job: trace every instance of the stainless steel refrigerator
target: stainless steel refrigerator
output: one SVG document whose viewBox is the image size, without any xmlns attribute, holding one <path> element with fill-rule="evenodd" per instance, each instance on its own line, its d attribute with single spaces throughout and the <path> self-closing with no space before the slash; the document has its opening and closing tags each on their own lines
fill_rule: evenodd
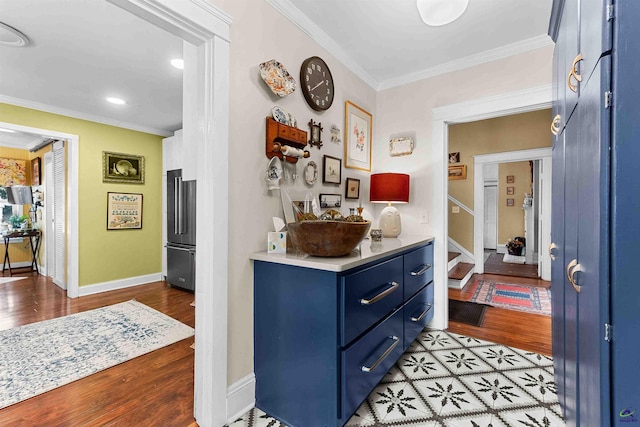
<svg viewBox="0 0 640 427">
<path fill-rule="evenodd" d="M 167 282 L 173 286 L 188 290 L 195 291 L 196 218 L 196 181 L 182 181 L 182 170 L 167 171 L 167 242 L 166 246 L 167 252 Z"/>
</svg>

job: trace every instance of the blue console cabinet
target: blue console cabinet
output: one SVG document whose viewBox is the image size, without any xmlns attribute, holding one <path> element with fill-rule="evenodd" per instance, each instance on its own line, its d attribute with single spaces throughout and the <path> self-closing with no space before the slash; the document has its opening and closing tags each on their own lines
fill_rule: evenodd
<svg viewBox="0 0 640 427">
<path fill-rule="evenodd" d="M 256 389 L 256 407 L 292 427 L 343 426 L 433 316 L 433 242 L 431 238 L 408 238 L 402 239 L 384 239 L 382 248 L 363 247 L 358 254 L 342 259 L 266 255 L 254 256 L 254 333 Z"/>
</svg>

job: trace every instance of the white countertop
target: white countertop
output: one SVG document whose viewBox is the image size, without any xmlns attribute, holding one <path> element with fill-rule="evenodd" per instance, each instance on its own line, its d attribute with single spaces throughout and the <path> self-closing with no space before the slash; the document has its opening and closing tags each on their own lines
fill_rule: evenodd
<svg viewBox="0 0 640 427">
<path fill-rule="evenodd" d="M 416 247 L 433 240 L 433 236 L 408 236 L 402 235 L 397 238 L 383 238 L 381 242 L 372 242 L 370 239 L 366 239 L 349 255 L 341 257 L 315 257 L 299 252 L 295 253 L 277 254 L 267 253 L 266 251 L 255 253 L 250 255 L 250 259 L 258 261 L 262 261 L 321 270 L 337 272 L 341 272 L 391 255 Z"/>
</svg>

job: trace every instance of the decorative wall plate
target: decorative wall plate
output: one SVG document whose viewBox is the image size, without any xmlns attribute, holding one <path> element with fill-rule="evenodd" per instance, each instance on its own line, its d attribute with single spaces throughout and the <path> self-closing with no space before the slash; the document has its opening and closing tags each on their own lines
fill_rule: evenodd
<svg viewBox="0 0 640 427">
<path fill-rule="evenodd" d="M 309 161 L 305 167 L 304 172 L 304 179 L 306 183 L 307 184 L 311 186 L 315 184 L 317 182 L 318 174 L 318 169 L 317 164 L 313 161 Z"/>
<path fill-rule="evenodd" d="M 277 106 L 276 106 L 272 108 L 272 115 L 274 119 L 280 123 L 288 125 L 289 121 L 289 119 L 288 115 L 281 107 Z"/>
<path fill-rule="evenodd" d="M 296 88 L 296 83 L 293 77 L 288 72 L 281 63 L 275 60 L 270 60 L 259 65 L 260 73 L 262 78 L 276 96 L 283 97 L 293 92 Z"/>
</svg>

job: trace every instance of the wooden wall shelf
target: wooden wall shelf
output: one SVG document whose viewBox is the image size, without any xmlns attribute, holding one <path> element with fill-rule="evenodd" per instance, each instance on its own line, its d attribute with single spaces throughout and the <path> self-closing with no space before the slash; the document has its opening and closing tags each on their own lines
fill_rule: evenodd
<svg viewBox="0 0 640 427">
<path fill-rule="evenodd" d="M 276 156 L 283 160 L 293 163 L 297 163 L 298 158 L 284 155 L 281 151 L 282 146 L 286 145 L 298 149 L 304 150 L 307 144 L 307 132 L 298 128 L 286 125 L 278 122 L 271 117 L 266 117 L 266 154 L 269 159 Z M 309 157 L 309 152 L 305 150 L 304 158 Z"/>
</svg>

